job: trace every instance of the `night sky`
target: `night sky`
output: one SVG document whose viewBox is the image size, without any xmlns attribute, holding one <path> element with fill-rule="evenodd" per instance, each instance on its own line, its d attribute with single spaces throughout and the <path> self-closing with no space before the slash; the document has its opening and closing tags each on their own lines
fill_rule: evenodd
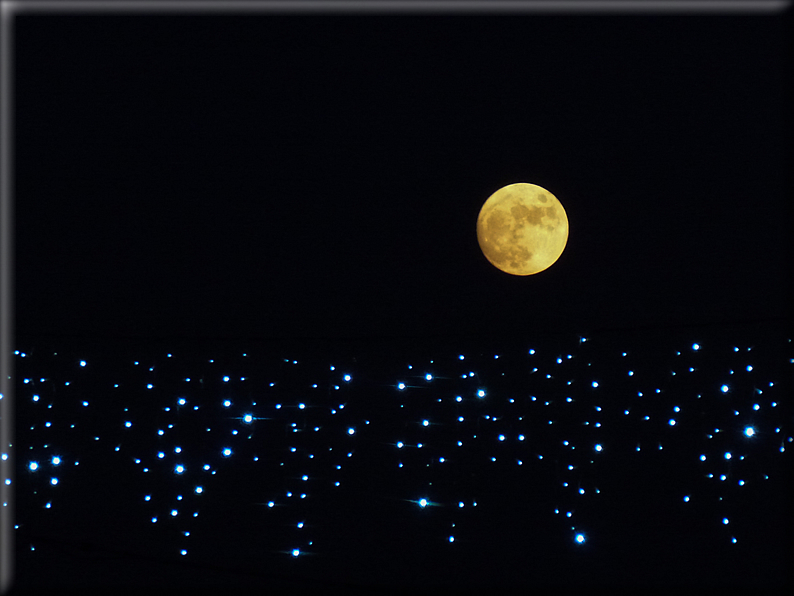
<svg viewBox="0 0 794 596">
<path fill-rule="evenodd" d="M 267 14 L 151 16 L 137 15 L 20 14 L 15 18 L 15 332 L 12 377 L 17 438 L 3 447 L 15 468 L 17 585 L 24 595 L 71 589 L 82 594 L 422 593 L 578 593 L 593 586 L 628 595 L 715 588 L 759 594 L 781 590 L 788 580 L 792 428 L 791 219 L 786 175 L 787 44 L 782 16 L 653 15 Z M 540 185 L 560 199 L 570 221 L 567 248 L 551 268 L 526 278 L 505 274 L 487 262 L 477 243 L 476 220 L 487 197 L 516 181 Z"/>
<path fill-rule="evenodd" d="M 780 318 L 788 314 L 791 253 L 784 173 L 784 36 L 781 16 L 396 15 L 81 16 L 21 15 L 16 23 L 16 331 L 21 335 L 247 338 L 360 338 L 476 336 L 690 325 Z M 534 182 L 556 195 L 569 215 L 568 247 L 553 267 L 532 277 L 509 276 L 490 265 L 479 249 L 474 226 L 481 206 L 494 191 L 513 182 Z"/>
</svg>

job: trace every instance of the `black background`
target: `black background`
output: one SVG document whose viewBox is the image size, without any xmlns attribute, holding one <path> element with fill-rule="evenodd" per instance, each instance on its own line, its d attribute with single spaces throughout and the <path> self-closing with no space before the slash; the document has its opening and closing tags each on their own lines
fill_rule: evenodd
<svg viewBox="0 0 794 596">
<path fill-rule="evenodd" d="M 790 269 L 789 212 L 785 184 L 785 49 L 782 16 L 372 15 L 20 15 L 15 22 L 15 162 L 16 332 L 23 336 L 66 335 L 208 338 L 367 338 L 498 335 L 703 324 L 779 318 L 788 314 Z M 535 276 L 513 277 L 492 267 L 479 250 L 474 226 L 481 205 L 496 189 L 514 182 L 533 182 L 555 193 L 567 211 L 571 236 L 557 264 Z"/>
</svg>

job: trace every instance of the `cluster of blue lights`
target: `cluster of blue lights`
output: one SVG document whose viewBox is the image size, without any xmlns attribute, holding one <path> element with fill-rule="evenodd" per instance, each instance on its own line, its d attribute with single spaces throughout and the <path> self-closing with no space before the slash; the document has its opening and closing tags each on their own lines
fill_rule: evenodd
<svg viewBox="0 0 794 596">
<path fill-rule="evenodd" d="M 398 492 L 371 497 L 420 513 L 412 523 L 419 526 L 435 515 L 444 520 L 436 538 L 450 549 L 474 542 L 472 510 L 481 510 L 487 479 L 530 473 L 539 478 L 555 478 L 544 487 L 553 503 L 546 512 L 574 549 L 600 541 L 593 521 L 599 506 L 613 497 L 613 486 L 603 478 L 643 454 L 668 448 L 685 477 L 702 480 L 670 491 L 669 500 L 690 505 L 711 499 L 715 541 L 737 542 L 754 538 L 737 527 L 729 505 L 739 490 L 749 495 L 773 475 L 772 459 L 782 457 L 793 438 L 780 412 L 781 383 L 767 359 L 758 360 L 752 346 L 681 345 L 655 364 L 630 350 L 610 350 L 584 337 L 570 354 L 530 347 L 519 354 L 449 353 L 410 362 L 385 360 L 377 368 L 353 361 L 309 363 L 297 358 L 266 359 L 248 353 L 198 360 L 167 352 L 152 358 L 119 362 L 117 370 L 103 369 L 91 359 L 52 354 L 59 364 L 43 364 L 25 351 L 17 351 L 17 397 L 22 422 L 16 454 L 26 463 L 18 488 L 19 499 L 57 517 L 59 499 L 81 481 L 74 471 L 86 446 L 115 457 L 115 473 L 136 477 L 140 523 L 179 529 L 182 540 L 173 551 L 181 557 L 190 556 L 209 498 L 233 469 L 243 470 L 253 480 L 238 497 L 258 512 L 252 523 L 272 524 L 267 516 L 277 516 L 292 529 L 269 548 L 293 559 L 334 549 L 334 543 L 315 534 L 324 522 L 321 503 L 335 494 L 355 500 L 360 474 L 371 474 Z M 104 378 L 117 377 L 99 388 L 92 377 Z M 470 480 L 475 469 L 482 481 Z"/>
</svg>

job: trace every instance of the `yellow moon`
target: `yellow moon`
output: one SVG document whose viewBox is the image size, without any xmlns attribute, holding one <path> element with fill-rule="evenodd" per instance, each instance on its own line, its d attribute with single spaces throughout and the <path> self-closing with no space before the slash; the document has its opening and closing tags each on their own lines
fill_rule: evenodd
<svg viewBox="0 0 794 596">
<path fill-rule="evenodd" d="M 486 200 L 481 209 L 477 221 L 477 236 L 480 247 L 487 260 L 497 268 L 509 274 L 524 276 L 536 274 L 548 268 L 558 260 L 565 248 L 568 237 L 568 219 L 562 204 L 552 193 L 536 185 L 527 183 L 515 183 L 499 189 Z"/>
</svg>

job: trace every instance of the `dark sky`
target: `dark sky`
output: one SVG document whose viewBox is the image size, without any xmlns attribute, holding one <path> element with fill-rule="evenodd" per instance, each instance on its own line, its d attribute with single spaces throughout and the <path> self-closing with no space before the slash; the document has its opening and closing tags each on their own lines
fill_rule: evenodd
<svg viewBox="0 0 794 596">
<path fill-rule="evenodd" d="M 780 16 L 484 16 L 332 15 L 20 16 L 16 22 L 16 335 L 63 334 L 249 338 L 362 337 L 517 334 L 717 323 L 787 316 L 791 216 L 785 196 L 784 35 Z M 556 194 L 567 211 L 571 231 L 565 252 L 553 267 L 533 277 L 510 276 L 489 265 L 477 245 L 475 226 L 481 204 L 497 189 L 513 182 L 532 182 Z"/>
</svg>

